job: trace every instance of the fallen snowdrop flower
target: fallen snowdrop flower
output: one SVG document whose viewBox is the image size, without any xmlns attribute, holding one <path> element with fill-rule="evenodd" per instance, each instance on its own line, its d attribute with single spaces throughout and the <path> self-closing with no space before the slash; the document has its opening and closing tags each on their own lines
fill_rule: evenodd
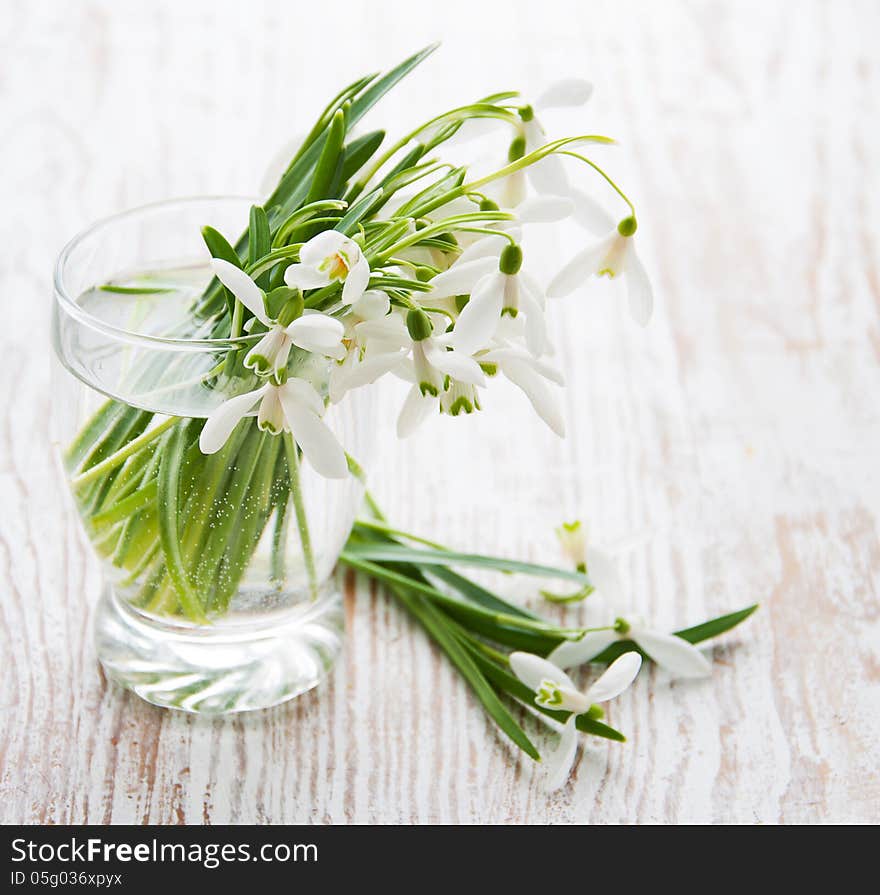
<svg viewBox="0 0 880 895">
<path fill-rule="evenodd" d="M 559 745 L 548 757 L 548 789 L 555 790 L 562 786 L 567 779 L 573 765 L 577 747 L 577 716 L 588 712 L 592 705 L 610 700 L 626 690 L 638 674 L 643 659 L 637 652 L 632 651 L 620 656 L 608 668 L 586 691 L 581 692 L 567 674 L 550 659 L 544 659 L 531 653 L 515 652 L 510 655 L 510 666 L 515 676 L 535 693 L 535 703 L 544 708 L 571 712 L 562 729 Z"/>
<path fill-rule="evenodd" d="M 614 643 L 621 641 L 632 641 L 659 666 L 678 678 L 695 679 L 711 676 L 711 664 L 696 647 L 678 636 L 653 630 L 640 617 L 632 616 L 627 618 L 619 617 L 605 629 L 586 632 L 581 639 L 562 643 L 547 657 L 562 668 L 570 668 L 589 662 Z"/>
</svg>

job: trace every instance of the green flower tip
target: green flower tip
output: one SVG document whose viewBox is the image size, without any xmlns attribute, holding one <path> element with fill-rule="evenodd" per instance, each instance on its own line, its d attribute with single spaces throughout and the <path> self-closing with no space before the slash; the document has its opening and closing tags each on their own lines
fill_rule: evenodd
<svg viewBox="0 0 880 895">
<path fill-rule="evenodd" d="M 506 275 L 516 275 L 520 270 L 522 265 L 523 255 L 522 248 L 518 245 L 510 244 L 505 247 L 501 253 L 499 263 L 499 270 Z"/>
<path fill-rule="evenodd" d="M 301 292 L 298 288 L 293 290 L 294 294 L 290 296 L 283 306 L 277 318 L 277 322 L 282 326 L 286 327 L 291 323 L 302 315 L 304 310 L 304 300 Z"/>
<path fill-rule="evenodd" d="M 278 385 L 283 385 L 287 381 L 289 373 L 287 368 L 283 367 L 275 371 L 273 378 L 274 382 Z"/>
<path fill-rule="evenodd" d="M 523 122 L 528 122 L 534 120 L 534 110 L 531 105 L 527 105 L 519 108 L 519 116 Z"/>
<path fill-rule="evenodd" d="M 514 162 L 525 156 L 526 143 L 525 138 L 521 136 L 517 136 L 511 143 L 508 153 L 508 162 Z"/>
<path fill-rule="evenodd" d="M 634 215 L 632 215 L 620 221 L 617 228 L 620 235 L 624 237 L 630 237 L 634 235 L 638 228 L 637 221 Z"/>
<path fill-rule="evenodd" d="M 631 629 L 630 625 L 625 619 L 618 617 L 615 621 L 614 626 L 614 630 L 620 634 L 624 635 L 628 634 Z"/>
<path fill-rule="evenodd" d="M 437 271 L 427 266 L 417 266 L 414 271 L 416 279 L 420 282 L 428 282 L 436 275 Z"/>
<path fill-rule="evenodd" d="M 479 210 L 485 212 L 498 211 L 500 207 L 497 202 L 489 198 L 483 198 L 479 205 Z"/>
<path fill-rule="evenodd" d="M 603 710 L 599 705 L 592 704 L 586 713 L 587 717 L 594 720 L 601 720 L 605 714 Z"/>
<path fill-rule="evenodd" d="M 433 325 L 427 314 L 421 308 L 412 308 L 407 314 L 406 321 L 407 329 L 411 338 L 416 342 L 422 341 L 428 338 L 433 332 Z"/>
</svg>

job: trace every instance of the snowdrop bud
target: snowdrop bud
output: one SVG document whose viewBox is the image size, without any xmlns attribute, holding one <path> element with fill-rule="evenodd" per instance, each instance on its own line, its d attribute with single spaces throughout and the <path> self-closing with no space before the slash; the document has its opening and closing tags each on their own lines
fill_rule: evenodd
<svg viewBox="0 0 880 895">
<path fill-rule="evenodd" d="M 428 282 L 435 276 L 437 272 L 429 267 L 423 266 L 417 266 L 414 271 L 416 279 L 420 282 Z"/>
<path fill-rule="evenodd" d="M 522 267 L 523 254 L 521 246 L 513 244 L 508 244 L 503 250 L 500 256 L 499 263 L 499 270 L 504 274 L 509 276 L 516 275 Z"/>
<path fill-rule="evenodd" d="M 518 136 L 511 142 L 508 154 L 508 162 L 515 162 L 524 156 L 526 151 L 526 142 L 524 136 Z"/>
<path fill-rule="evenodd" d="M 480 211 L 498 211 L 500 207 L 495 201 L 489 198 L 483 198 L 479 206 Z"/>
<path fill-rule="evenodd" d="M 302 315 L 304 308 L 304 302 L 301 290 L 298 288 L 291 290 L 293 294 L 288 299 L 279 312 L 277 320 L 281 326 L 286 327 L 296 319 Z"/>
<path fill-rule="evenodd" d="M 615 631 L 622 635 L 625 635 L 629 633 L 631 629 L 631 625 L 624 619 L 619 617 L 615 619 L 614 626 Z"/>
<path fill-rule="evenodd" d="M 433 331 L 433 325 L 427 314 L 419 308 L 413 308 L 407 313 L 406 322 L 407 329 L 411 338 L 415 342 L 420 342 L 430 337 Z"/>
<path fill-rule="evenodd" d="M 534 110 L 531 105 L 527 105 L 519 108 L 519 116 L 523 122 L 528 122 L 534 120 Z"/>
<path fill-rule="evenodd" d="M 637 230 L 637 222 L 635 216 L 629 216 L 621 221 L 618 225 L 617 229 L 619 234 L 624 237 L 630 237 L 634 235 Z"/>
<path fill-rule="evenodd" d="M 601 720 L 605 715 L 605 711 L 599 706 L 593 703 L 585 714 L 589 719 L 596 720 Z"/>
</svg>

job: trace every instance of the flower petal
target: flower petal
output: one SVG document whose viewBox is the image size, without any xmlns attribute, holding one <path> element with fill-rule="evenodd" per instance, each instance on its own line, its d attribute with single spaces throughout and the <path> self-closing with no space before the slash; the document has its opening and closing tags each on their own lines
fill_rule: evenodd
<svg viewBox="0 0 880 895">
<path fill-rule="evenodd" d="M 562 297 L 569 294 L 582 285 L 591 276 L 597 273 L 600 263 L 607 253 L 617 235 L 615 231 L 601 240 L 587 247 L 572 258 L 556 275 L 549 284 L 546 291 L 547 297 Z"/>
<path fill-rule="evenodd" d="M 635 251 L 631 248 L 626 261 L 626 280 L 630 312 L 634 320 L 641 325 L 647 325 L 652 315 L 653 307 L 653 290 L 647 274 Z"/>
<path fill-rule="evenodd" d="M 525 313 L 525 331 L 526 345 L 530 353 L 535 357 L 539 357 L 546 352 L 549 344 L 547 334 L 546 322 L 542 308 L 529 289 L 520 289 L 520 302 L 522 309 Z"/>
<path fill-rule="evenodd" d="M 569 194 L 574 204 L 573 218 L 583 228 L 595 236 L 604 236 L 615 228 L 615 222 L 611 214 L 598 202 L 582 191 L 576 188 L 571 188 Z"/>
<path fill-rule="evenodd" d="M 661 667 L 667 670 L 677 677 L 686 678 L 703 678 L 711 675 L 711 664 L 695 646 L 672 634 L 665 634 L 640 628 L 633 628 L 628 636 L 652 659 Z"/>
<path fill-rule="evenodd" d="M 540 417 L 560 437 L 565 437 L 565 425 L 562 415 L 554 398 L 541 375 L 524 362 L 516 360 L 506 360 L 501 367 L 502 373 L 523 391 Z"/>
<path fill-rule="evenodd" d="M 458 351 L 448 351 L 436 343 L 435 339 L 429 338 L 421 343 L 428 363 L 437 370 L 459 381 L 478 386 L 486 385 L 485 375 L 477 362 L 472 358 Z"/>
<path fill-rule="evenodd" d="M 570 190 L 570 183 L 561 159 L 557 155 L 550 154 L 526 169 L 530 181 L 538 192 L 545 195 L 558 196 L 567 194 Z"/>
<path fill-rule="evenodd" d="M 462 294 L 470 293 L 478 281 L 487 274 L 498 269 L 498 259 L 494 257 L 484 257 L 462 264 L 455 264 L 448 270 L 434 277 L 430 282 L 433 288 L 429 295 L 430 299 L 437 299 Z"/>
<path fill-rule="evenodd" d="M 593 84 L 583 79 L 569 78 L 571 79 L 562 79 L 551 84 L 540 94 L 535 104 L 539 109 L 562 108 L 570 108 L 584 105 L 590 98 L 593 92 Z"/>
<path fill-rule="evenodd" d="M 415 385 L 410 391 L 404 403 L 397 421 L 397 434 L 399 438 L 406 438 L 414 432 L 438 405 L 437 398 L 423 396 L 418 385 Z"/>
<path fill-rule="evenodd" d="M 366 291 L 370 276 L 370 269 L 368 263 L 361 254 L 354 265 L 349 271 L 344 284 L 342 292 L 342 301 L 346 304 L 352 305 L 360 299 Z"/>
<path fill-rule="evenodd" d="M 298 263 L 288 266 L 284 274 L 284 280 L 286 284 L 291 287 L 297 287 L 304 291 L 310 289 L 319 288 L 329 284 L 330 279 L 326 274 L 307 264 Z"/>
<path fill-rule="evenodd" d="M 384 375 L 399 366 L 405 357 L 404 353 L 396 351 L 385 353 L 369 354 L 362 360 L 335 366 L 331 372 L 329 393 L 331 402 L 338 403 L 347 392 L 356 388 L 371 384 Z"/>
<path fill-rule="evenodd" d="M 342 343 L 344 332 L 344 327 L 341 321 L 321 313 L 306 313 L 296 319 L 287 327 L 287 331 L 294 345 L 307 351 L 323 354 L 330 357 L 343 357 L 345 353 Z"/>
<path fill-rule="evenodd" d="M 588 575 L 592 584 L 598 592 L 608 599 L 611 605 L 621 605 L 623 594 L 623 590 L 617 566 L 612 556 L 599 548 L 588 546 L 586 550 L 586 562 Z"/>
<path fill-rule="evenodd" d="M 578 641 L 564 641 L 550 653 L 547 659 L 562 668 L 573 668 L 588 662 L 602 652 L 610 645 L 618 640 L 618 634 L 613 630 L 606 631 L 589 631 Z"/>
<path fill-rule="evenodd" d="M 311 383 L 301 378 L 293 377 L 288 379 L 284 386 L 284 390 L 293 395 L 304 406 L 308 408 L 315 414 L 319 416 L 323 415 L 325 409 L 323 400 L 320 395 Z"/>
<path fill-rule="evenodd" d="M 271 322 L 266 313 L 265 304 L 263 293 L 252 279 L 242 270 L 229 262 L 219 258 L 212 258 L 211 266 L 215 274 L 222 284 L 231 291 L 236 298 L 259 320 L 266 325 L 270 325 Z"/>
<path fill-rule="evenodd" d="M 306 459 L 316 472 L 327 478 L 341 479 L 348 477 L 348 466 L 344 450 L 333 433 L 312 409 L 300 399 L 301 390 L 287 388 L 295 380 L 289 380 L 279 388 L 279 397 L 294 439 L 300 446 Z"/>
<path fill-rule="evenodd" d="M 593 703 L 603 702 L 612 699 L 628 688 L 639 672 L 642 662 L 642 657 L 638 652 L 630 651 L 618 657 L 584 694 L 586 699 Z"/>
<path fill-rule="evenodd" d="M 554 791 L 562 787 L 568 780 L 576 757 L 578 742 L 578 734 L 575 714 L 571 716 L 563 726 L 557 747 L 547 755 L 546 760 L 547 779 L 545 785 L 549 791 Z"/>
<path fill-rule="evenodd" d="M 517 678 L 533 691 L 537 691 L 543 680 L 549 680 L 563 688 L 575 691 L 578 689 L 569 676 L 560 668 L 550 661 L 532 653 L 518 651 L 510 654 L 510 667 Z"/>
<path fill-rule="evenodd" d="M 350 249 L 350 244 L 356 246 L 348 237 L 338 231 L 328 230 L 320 233 L 308 240 L 302 247 L 300 251 L 300 262 L 308 266 L 315 267 L 325 260 L 329 256 Z"/>
<path fill-rule="evenodd" d="M 388 312 L 390 308 L 390 299 L 385 292 L 378 290 L 367 290 L 351 304 L 351 314 L 364 321 L 383 318 Z"/>
<path fill-rule="evenodd" d="M 267 385 L 257 390 L 231 398 L 219 405 L 209 416 L 200 434 L 199 441 L 200 450 L 205 454 L 212 454 L 218 451 L 225 443 L 238 423 L 250 412 L 266 391 Z"/>
<path fill-rule="evenodd" d="M 504 236 L 490 235 L 478 239 L 465 249 L 456 261 L 456 266 L 465 265 L 475 260 L 490 257 L 496 259 L 496 269 L 498 259 L 505 246 L 510 243 Z"/>
<path fill-rule="evenodd" d="M 575 203 L 570 199 L 563 196 L 547 195 L 528 197 L 516 208 L 517 219 L 524 224 L 537 223 L 551 223 L 563 220 L 572 214 L 575 208 Z"/>
<path fill-rule="evenodd" d="M 474 290 L 469 301 L 462 311 L 455 325 L 452 335 L 452 342 L 455 348 L 467 355 L 471 355 L 488 344 L 498 327 L 501 315 L 504 295 L 505 275 L 498 271 L 484 278 Z"/>
</svg>

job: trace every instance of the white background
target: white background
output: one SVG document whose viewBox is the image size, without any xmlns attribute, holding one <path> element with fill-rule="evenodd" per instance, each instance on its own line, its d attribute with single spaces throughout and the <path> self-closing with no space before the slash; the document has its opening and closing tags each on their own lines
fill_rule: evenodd
<svg viewBox="0 0 880 895">
<path fill-rule="evenodd" d="M 0 230 L 3 325 L 0 329 L 0 662 L 0 820 L 65 822 L 448 822 L 877 821 L 880 728 L 878 621 L 878 485 L 880 353 L 878 6 L 871 2 L 616 3 L 448 2 L 438 3 L 2 2 L 0 21 Z M 553 331 L 566 380 L 567 441 L 546 432 L 514 390 L 492 393 L 480 418 L 435 421 L 404 446 L 387 439 L 374 485 L 394 521 L 455 545 L 554 562 L 553 525 L 576 516 L 588 519 L 596 540 L 617 547 L 632 606 L 670 629 L 760 600 L 763 610 L 716 650 L 713 680 L 684 686 L 650 670 L 612 709 L 610 721 L 631 735 L 626 746 L 587 742 L 571 786 L 548 798 L 537 771 L 502 741 L 448 664 L 383 594 L 349 590 L 349 648 L 331 684 L 289 706 L 247 718 L 209 722 L 163 713 L 106 685 L 96 667 L 87 628 L 100 577 L 65 505 L 49 442 L 48 327 L 52 262 L 65 240 L 94 219 L 147 201 L 196 193 L 253 193 L 277 148 L 309 125 L 327 97 L 359 74 L 389 66 L 437 38 L 443 48 L 374 112 L 367 123 L 395 129 L 428 114 L 509 86 L 531 92 L 562 76 L 587 77 L 597 86 L 590 106 L 570 119 L 551 119 L 553 131 L 609 133 L 621 146 L 596 153 L 638 202 L 641 252 L 655 282 L 658 312 L 646 332 L 630 323 L 620 289 L 601 283 L 554 308 Z M 543 277 L 584 239 L 574 231 L 530 256 Z M 619 213 L 613 197 L 595 181 L 591 192 Z"/>
</svg>

